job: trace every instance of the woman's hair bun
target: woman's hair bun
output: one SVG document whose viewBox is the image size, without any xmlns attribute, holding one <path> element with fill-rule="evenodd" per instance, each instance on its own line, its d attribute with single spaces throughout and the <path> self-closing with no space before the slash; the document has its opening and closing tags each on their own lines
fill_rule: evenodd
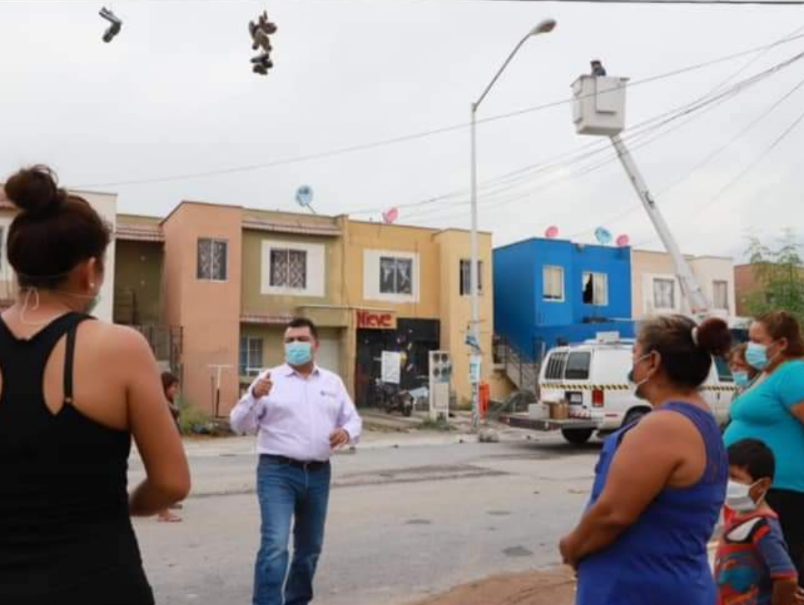
<svg viewBox="0 0 804 605">
<path fill-rule="evenodd" d="M 22 211 L 32 216 L 40 216 L 47 215 L 59 209 L 62 205 L 67 196 L 66 192 L 58 187 L 56 175 L 46 166 L 38 165 L 22 169 L 9 178 L 4 186 L 5 192 L 12 203 Z"/>
<path fill-rule="evenodd" d="M 732 336 L 727 323 L 723 320 L 718 318 L 708 318 L 695 328 L 697 345 L 700 348 L 715 356 L 724 356 L 730 351 L 732 340 Z"/>
</svg>

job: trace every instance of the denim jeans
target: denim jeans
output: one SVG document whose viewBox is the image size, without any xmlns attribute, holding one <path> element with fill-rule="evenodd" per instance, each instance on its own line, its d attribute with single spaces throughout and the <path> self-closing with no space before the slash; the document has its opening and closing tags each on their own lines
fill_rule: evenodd
<svg viewBox="0 0 804 605">
<path fill-rule="evenodd" d="M 253 605 L 307 605 L 313 600 L 313 578 L 322 549 L 329 494 L 331 472 L 329 465 L 312 470 L 284 463 L 261 455 L 257 473 L 257 490 L 261 511 L 261 546 L 256 560 Z M 293 521 L 293 559 L 288 573 L 291 521 Z"/>
</svg>

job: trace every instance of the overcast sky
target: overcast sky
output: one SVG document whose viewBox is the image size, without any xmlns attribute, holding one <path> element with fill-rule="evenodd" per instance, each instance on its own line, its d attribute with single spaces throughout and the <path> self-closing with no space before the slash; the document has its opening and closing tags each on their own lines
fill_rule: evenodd
<svg viewBox="0 0 804 605">
<path fill-rule="evenodd" d="M 467 128 L 374 149 L 230 174 L 138 185 L 116 183 L 262 164 L 467 123 L 470 105 L 523 34 L 544 17 L 558 20 L 555 32 L 529 40 L 479 110 L 481 119 L 568 98 L 572 81 L 588 68 L 589 58 L 601 57 L 610 73 L 637 81 L 770 43 L 804 27 L 804 7 L 605 5 L 457 0 L 116 1 L 107 3 L 124 21 L 122 33 L 110 44 L 102 43 L 101 1 L 1 1 L 0 6 L 0 179 L 24 163 L 45 162 L 57 169 L 64 184 L 117 192 L 121 212 L 163 216 L 183 198 L 266 209 L 298 210 L 293 195 L 300 184 L 313 186 L 317 212 L 336 214 L 400 206 L 400 221 L 439 227 L 469 227 L 467 195 L 412 209 L 405 205 L 469 187 L 469 132 Z M 804 223 L 802 203 L 804 123 L 712 204 L 717 191 L 747 168 L 796 119 L 804 106 L 804 87 L 716 157 L 658 200 L 682 248 L 689 253 L 741 255 L 749 232 L 770 239 Z M 613 161 L 598 170 L 577 177 L 578 164 L 530 177 L 511 191 L 480 197 L 480 227 L 493 231 L 497 245 L 542 234 L 550 224 L 579 241 L 590 241 L 598 224 L 648 247 L 658 247 L 646 214 L 637 207 L 638 200 L 619 164 Z M 734 137 L 804 78 L 803 60 L 633 153 L 656 194 L 682 177 Z M 480 181 L 485 181 L 595 142 L 574 132 L 569 104 L 482 124 L 478 131 Z M 804 50 L 804 38 L 766 51 L 632 88 L 628 98 L 628 122 L 631 126 L 696 99 L 742 68 L 736 82 Z M 279 28 L 273 42 L 275 67 L 266 78 L 251 73 L 247 22 L 265 7 Z M 378 212 L 355 217 L 381 219 Z"/>
</svg>

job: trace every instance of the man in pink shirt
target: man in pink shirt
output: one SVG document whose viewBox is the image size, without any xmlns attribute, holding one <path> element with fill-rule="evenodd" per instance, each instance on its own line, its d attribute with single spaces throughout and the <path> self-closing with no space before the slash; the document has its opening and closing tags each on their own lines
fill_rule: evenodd
<svg viewBox="0 0 804 605">
<path fill-rule="evenodd" d="M 319 346 L 317 327 L 310 320 L 301 318 L 290 321 L 285 333 L 285 364 L 262 373 L 230 413 L 231 428 L 238 433 L 258 433 L 258 451 L 260 458 L 257 473 L 257 491 L 262 515 L 261 544 L 256 560 L 253 605 L 307 605 L 313 600 L 313 578 L 322 549 L 331 477 L 329 458 L 335 449 L 358 442 L 362 428 L 362 422 L 340 377 L 316 365 L 315 359 Z M 290 563 L 288 547 L 292 522 L 294 539 L 293 559 Z"/>
</svg>

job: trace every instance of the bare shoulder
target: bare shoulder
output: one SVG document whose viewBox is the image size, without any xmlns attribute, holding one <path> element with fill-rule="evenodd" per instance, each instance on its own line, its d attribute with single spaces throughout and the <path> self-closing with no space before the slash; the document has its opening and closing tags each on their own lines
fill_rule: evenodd
<svg viewBox="0 0 804 605">
<path fill-rule="evenodd" d="M 82 328 L 87 338 L 91 340 L 97 352 L 105 356 L 110 360 L 124 357 L 130 361 L 140 360 L 144 357 L 151 358 L 151 349 L 145 337 L 138 331 L 129 327 L 98 321 L 91 322 L 85 322 Z"/>
</svg>

